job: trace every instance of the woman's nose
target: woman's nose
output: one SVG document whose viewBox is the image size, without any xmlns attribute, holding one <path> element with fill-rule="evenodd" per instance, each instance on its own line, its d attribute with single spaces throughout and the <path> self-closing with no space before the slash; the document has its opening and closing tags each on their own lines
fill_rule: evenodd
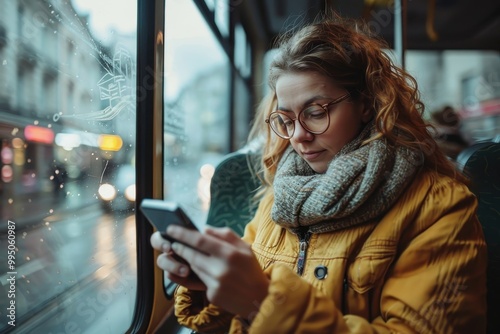
<svg viewBox="0 0 500 334">
<path fill-rule="evenodd" d="M 292 137 L 292 139 L 296 140 L 298 142 L 305 141 L 309 141 L 313 139 L 314 135 L 305 129 L 302 125 L 298 120 L 295 120 L 295 126 L 294 133 Z"/>
</svg>

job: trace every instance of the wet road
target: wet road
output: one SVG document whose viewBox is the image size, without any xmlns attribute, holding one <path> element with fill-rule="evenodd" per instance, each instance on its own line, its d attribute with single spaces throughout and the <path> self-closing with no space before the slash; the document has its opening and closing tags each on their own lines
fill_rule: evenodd
<svg viewBox="0 0 500 334">
<path fill-rule="evenodd" d="M 129 326 L 134 312 L 136 285 L 136 259 L 135 216 L 130 214 L 104 214 L 98 205 L 92 205 L 78 212 L 55 216 L 50 216 L 37 226 L 16 232 L 15 237 L 15 267 L 9 269 L 6 256 L 0 256 L 1 279 L 0 304 L 0 332 L 31 333 L 124 333 Z M 9 250 L 8 234 L 2 234 L 0 238 L 0 249 L 4 254 Z M 11 319 L 12 309 L 11 302 L 15 301 L 15 328 L 8 324 Z M 3 267 L 10 271 L 4 273 Z"/>
<path fill-rule="evenodd" d="M 135 215 L 116 212 L 108 214 L 103 211 L 96 196 L 98 184 L 91 180 L 86 183 L 67 184 L 65 188 L 66 196 L 62 198 L 51 196 L 40 196 L 22 200 L 17 199 L 2 208 L 2 221 L 0 238 L 0 333 L 124 333 L 128 329 L 133 315 L 136 295 L 136 254 Z M 202 228 L 207 214 L 210 179 L 200 176 L 200 168 L 206 163 L 216 164 L 221 157 L 202 158 L 203 162 L 167 167 L 165 171 L 168 180 L 165 184 L 165 198 L 178 201 L 197 225 Z M 15 238 L 15 263 L 13 269 L 8 268 L 7 257 L 9 249 L 9 236 L 7 226 L 9 219 L 16 223 Z M 10 305 L 15 302 L 15 327 L 9 325 Z M 13 288 L 15 293 L 11 299 L 10 292 Z"/>
</svg>

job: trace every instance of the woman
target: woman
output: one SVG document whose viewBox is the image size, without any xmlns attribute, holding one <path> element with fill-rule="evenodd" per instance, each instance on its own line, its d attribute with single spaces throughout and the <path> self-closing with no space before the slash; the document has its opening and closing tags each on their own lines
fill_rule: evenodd
<svg viewBox="0 0 500 334">
<path fill-rule="evenodd" d="M 163 252 L 156 261 L 170 279 L 182 285 L 176 293 L 175 313 L 180 323 L 201 332 L 214 333 L 459 333 L 482 332 L 485 325 L 485 279 L 486 257 L 483 234 L 475 215 L 476 200 L 430 135 L 421 116 L 423 110 L 414 79 L 402 70 L 394 66 L 382 50 L 387 46 L 361 29 L 360 25 L 336 18 L 308 26 L 280 41 L 279 54 L 271 65 L 270 77 L 271 95 L 262 103 L 253 134 L 267 133 L 262 160 L 265 183 L 258 211 L 240 239 L 228 229 L 207 228 L 204 234 L 173 227 L 166 232 L 186 245 L 166 242 L 156 232 L 151 239 L 153 247 Z M 189 266 L 174 259 L 174 253 L 185 259 Z"/>
</svg>

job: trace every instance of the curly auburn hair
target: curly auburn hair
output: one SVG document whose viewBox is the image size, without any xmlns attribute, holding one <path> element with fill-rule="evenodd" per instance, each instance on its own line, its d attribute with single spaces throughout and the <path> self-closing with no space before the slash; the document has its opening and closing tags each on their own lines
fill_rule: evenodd
<svg viewBox="0 0 500 334">
<path fill-rule="evenodd" d="M 271 64 L 269 75 L 270 94 L 263 99 L 257 110 L 257 114 L 250 135 L 251 139 L 265 134 L 266 140 L 262 153 L 262 166 L 265 186 L 270 185 L 274 178 L 279 160 L 290 142 L 275 136 L 264 121 L 276 107 L 277 101 L 275 89 L 277 79 L 284 73 L 293 72 L 313 71 L 332 78 L 336 84 L 350 92 L 352 99 L 359 100 L 372 109 L 375 120 L 377 134 L 364 143 L 383 137 L 390 143 L 420 150 L 423 158 L 421 162 L 424 168 L 430 168 L 465 182 L 466 180 L 440 150 L 428 130 L 429 124 L 423 120 L 424 106 L 420 98 L 416 80 L 403 69 L 396 66 L 383 49 L 388 49 L 387 43 L 372 34 L 367 24 L 361 21 L 342 18 L 335 14 L 330 18 L 323 18 L 294 32 L 285 33 L 277 41 L 278 54 Z"/>
</svg>

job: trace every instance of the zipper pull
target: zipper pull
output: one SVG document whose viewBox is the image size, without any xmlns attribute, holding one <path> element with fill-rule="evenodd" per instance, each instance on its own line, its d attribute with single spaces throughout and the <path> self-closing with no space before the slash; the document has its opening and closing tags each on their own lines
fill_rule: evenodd
<svg viewBox="0 0 500 334">
<path fill-rule="evenodd" d="M 301 232 L 298 234 L 299 240 L 299 249 L 297 267 L 297 273 L 300 277 L 303 273 L 303 272 L 305 265 L 308 244 L 311 234 L 309 231 L 304 232 L 306 233 Z"/>
</svg>

